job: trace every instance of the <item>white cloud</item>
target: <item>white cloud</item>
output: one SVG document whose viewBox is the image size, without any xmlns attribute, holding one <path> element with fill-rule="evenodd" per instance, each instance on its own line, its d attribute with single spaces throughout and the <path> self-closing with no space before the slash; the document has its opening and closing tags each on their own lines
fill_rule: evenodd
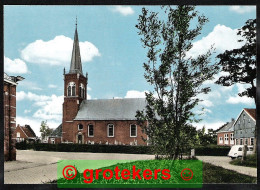
<svg viewBox="0 0 260 190">
<path fill-rule="evenodd" d="M 148 91 L 139 92 L 141 91 L 131 90 L 129 91 L 127 91 L 126 96 L 123 98 L 145 98 L 145 92 L 146 92 Z"/>
<path fill-rule="evenodd" d="M 221 95 L 218 91 L 214 90 L 215 91 L 211 91 L 207 94 L 200 94 L 199 93 L 198 98 L 203 101 L 199 102 L 199 105 L 202 106 L 208 107 L 212 107 L 214 106 L 213 102 L 214 102 L 221 97 Z"/>
<path fill-rule="evenodd" d="M 229 9 L 229 10 L 240 14 L 249 13 L 255 11 L 256 11 L 256 6 L 231 6 Z"/>
<path fill-rule="evenodd" d="M 129 6 L 113 6 L 112 10 L 113 12 L 117 12 L 123 15 L 124 16 L 126 16 L 134 14 L 134 10 Z"/>
<path fill-rule="evenodd" d="M 51 88 L 57 88 L 57 85 L 51 84 L 49 84 L 48 87 Z"/>
<path fill-rule="evenodd" d="M 36 135 L 36 136 L 40 137 L 41 136 L 40 129 L 41 122 L 45 120 L 43 120 L 27 117 L 23 117 L 17 116 L 16 121 L 17 126 L 19 124 L 20 126 L 24 126 L 25 124 L 30 125 L 30 126 L 34 131 Z M 62 122 L 52 121 L 54 120 L 49 121 L 48 119 L 47 124 L 50 128 L 56 129 L 54 128 L 57 128 L 60 124 Z"/>
<path fill-rule="evenodd" d="M 71 55 L 72 51 L 73 41 L 71 38 L 61 35 L 57 36 L 53 39 L 48 41 L 38 40 L 35 41 L 26 46 L 21 52 L 21 56 L 26 62 L 41 64 L 58 65 L 70 64 Z M 80 47 L 81 58 L 82 62 L 89 62 L 95 57 L 100 55 L 98 48 L 93 44 L 91 42 L 85 41 L 86 42 L 81 42 L 79 43 Z"/>
<path fill-rule="evenodd" d="M 23 80 L 19 82 L 19 86 L 21 86 L 27 89 L 32 90 L 37 90 L 38 91 L 43 89 L 41 88 L 40 88 L 36 82 L 34 82 L 26 80 Z"/>
<path fill-rule="evenodd" d="M 250 98 L 246 96 L 241 97 L 237 95 L 233 96 L 232 96 L 227 99 L 229 100 L 226 100 L 227 103 L 232 104 L 242 104 L 253 105 L 254 103 L 254 99 L 252 98 Z"/>
<path fill-rule="evenodd" d="M 4 70 L 6 73 L 10 73 L 23 74 L 28 73 L 27 65 L 26 64 L 23 60 L 19 59 L 16 59 L 12 60 L 7 57 L 4 56 Z"/>
<path fill-rule="evenodd" d="M 222 126 L 222 125 L 226 123 L 227 122 L 222 121 L 210 122 L 211 123 L 203 121 L 199 123 L 193 123 L 194 126 L 196 126 L 197 130 L 199 129 L 203 129 L 202 128 L 204 125 L 207 132 L 208 129 L 212 129 L 215 130 Z"/>
<path fill-rule="evenodd" d="M 29 110 L 25 109 L 24 112 L 26 114 L 31 112 L 31 110 Z"/>
<path fill-rule="evenodd" d="M 244 43 L 245 42 L 238 42 L 239 36 L 237 36 L 237 29 L 232 29 L 224 25 L 219 24 L 214 27 L 213 31 L 209 33 L 206 37 L 204 37 L 200 40 L 193 43 L 193 46 L 187 54 L 187 57 L 196 57 L 199 55 L 206 53 L 212 45 L 214 45 L 215 51 L 219 53 L 221 53 L 225 51 L 226 50 L 230 50 L 241 47 Z"/>
</svg>

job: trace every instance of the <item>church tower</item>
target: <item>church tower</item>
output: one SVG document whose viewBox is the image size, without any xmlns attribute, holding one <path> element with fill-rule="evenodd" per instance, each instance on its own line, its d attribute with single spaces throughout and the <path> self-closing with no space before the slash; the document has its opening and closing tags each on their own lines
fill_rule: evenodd
<svg viewBox="0 0 260 190">
<path fill-rule="evenodd" d="M 62 124 L 63 128 L 69 127 L 70 126 L 66 124 L 71 124 L 71 123 L 76 116 L 80 105 L 83 100 L 86 100 L 87 94 L 87 73 L 84 77 L 82 70 L 82 66 L 80 52 L 79 42 L 77 28 L 77 19 L 76 22 L 76 27 L 74 37 L 73 47 L 71 59 L 70 69 L 68 73 L 67 74 L 64 67 L 64 96 L 63 111 L 63 115 Z"/>
</svg>

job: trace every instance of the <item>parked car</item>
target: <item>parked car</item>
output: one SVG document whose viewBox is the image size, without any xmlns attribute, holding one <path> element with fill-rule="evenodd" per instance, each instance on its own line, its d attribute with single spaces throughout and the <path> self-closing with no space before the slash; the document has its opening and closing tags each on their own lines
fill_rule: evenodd
<svg viewBox="0 0 260 190">
<path fill-rule="evenodd" d="M 229 157 L 231 157 L 231 159 L 240 158 L 242 157 L 243 151 L 243 146 L 245 145 L 235 145 L 233 146 L 232 146 L 228 154 Z M 247 146 L 247 155 L 253 154 L 253 146 Z"/>
</svg>

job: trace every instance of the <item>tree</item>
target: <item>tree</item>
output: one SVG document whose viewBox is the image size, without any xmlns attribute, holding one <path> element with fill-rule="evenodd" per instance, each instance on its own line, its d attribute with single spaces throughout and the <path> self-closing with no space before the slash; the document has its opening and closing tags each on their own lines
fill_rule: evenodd
<svg viewBox="0 0 260 190">
<path fill-rule="evenodd" d="M 53 129 L 49 128 L 48 124 L 47 126 L 47 121 L 42 121 L 41 124 L 41 126 L 40 130 L 42 139 L 44 139 L 48 136 L 53 132 Z"/>
<path fill-rule="evenodd" d="M 153 151 L 155 155 L 164 155 L 168 158 L 176 160 L 181 153 L 191 148 L 190 142 L 186 147 L 182 146 L 188 138 L 192 139 L 192 133 L 185 129 L 191 126 L 190 124 L 199 120 L 194 113 L 194 108 L 199 102 L 198 95 L 202 93 L 208 93 L 211 89 L 207 87 L 202 88 L 202 83 L 207 80 L 212 79 L 212 76 L 217 73 L 218 68 L 215 64 L 210 64 L 210 57 L 212 48 L 205 53 L 196 57 L 190 57 L 186 54 L 192 47 L 192 42 L 200 33 L 204 24 L 208 21 L 205 16 L 201 15 L 196 11 L 194 6 L 178 6 L 175 8 L 168 6 L 162 8 L 167 15 L 167 19 L 159 19 L 158 14 L 143 8 L 138 20 L 139 22 L 136 26 L 141 37 L 141 42 L 143 43 L 143 47 L 147 49 L 147 56 L 148 60 L 143 64 L 145 71 L 144 77 L 153 88 L 153 90 L 146 93 L 146 99 L 147 105 L 145 110 L 137 111 L 136 117 L 139 124 L 144 130 L 148 137 L 143 139 L 153 145 Z M 191 21 L 195 21 L 195 24 L 191 23 Z"/>
<path fill-rule="evenodd" d="M 241 37 L 241 39 L 237 41 L 245 43 L 240 49 L 227 50 L 223 53 L 216 56 L 221 60 L 217 63 L 222 69 L 222 71 L 227 72 L 229 75 L 221 76 L 215 83 L 225 86 L 230 86 L 236 83 L 247 84 L 251 86 L 245 90 L 237 95 L 242 96 L 247 96 L 254 99 L 256 104 L 256 84 L 255 86 L 256 78 L 256 19 L 249 19 L 242 28 L 238 30 L 237 35 Z"/>
</svg>

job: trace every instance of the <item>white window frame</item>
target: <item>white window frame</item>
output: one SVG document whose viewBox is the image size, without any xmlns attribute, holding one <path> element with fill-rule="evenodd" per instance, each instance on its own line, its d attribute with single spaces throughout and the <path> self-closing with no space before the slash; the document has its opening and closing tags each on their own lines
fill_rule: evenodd
<svg viewBox="0 0 260 190">
<path fill-rule="evenodd" d="M 79 123 L 78 126 L 78 130 L 82 131 L 84 127 L 83 124 Z M 79 129 L 79 126 L 82 125 L 82 129 Z"/>
<path fill-rule="evenodd" d="M 234 134 L 232 132 L 230 135 L 230 144 L 234 144 Z"/>
<path fill-rule="evenodd" d="M 51 138 L 51 144 L 55 144 L 55 138 Z"/>
<path fill-rule="evenodd" d="M 130 124 L 130 137 L 137 137 L 137 125 L 135 124 Z M 131 127 L 134 126 L 135 126 L 135 135 L 132 136 L 131 133 Z"/>
<path fill-rule="evenodd" d="M 243 138 L 240 138 L 240 140 L 239 144 L 242 145 L 243 145 Z M 241 142 L 242 139 L 242 144 Z"/>
<path fill-rule="evenodd" d="M 89 124 L 88 127 L 88 137 L 94 137 L 94 125 L 93 124 Z M 89 132 L 89 127 L 92 126 L 93 128 L 93 135 L 90 135 Z"/>
<path fill-rule="evenodd" d="M 225 134 L 224 135 L 224 144 L 228 144 L 229 136 L 227 133 Z"/>
<path fill-rule="evenodd" d="M 108 124 L 107 127 L 107 137 L 114 137 L 114 124 Z M 112 126 L 113 126 L 113 136 L 109 136 L 109 127 Z"/>
<path fill-rule="evenodd" d="M 75 86 L 75 97 L 76 95 L 76 86 L 75 82 L 69 82 L 67 88 L 67 96 L 72 96 L 72 87 Z M 69 92 L 68 88 L 69 90 L 69 86 L 71 89 L 69 94 Z"/>
<path fill-rule="evenodd" d="M 245 138 L 245 143 L 243 144 L 248 145 L 248 138 Z"/>
<path fill-rule="evenodd" d="M 254 144 L 254 137 L 251 137 L 250 140 L 250 145 L 255 145 Z M 253 140 L 253 144 L 252 143 Z"/>
<path fill-rule="evenodd" d="M 223 137 L 219 137 L 219 144 L 223 144 Z"/>
<path fill-rule="evenodd" d="M 20 132 L 17 132 L 17 136 L 16 134 L 17 138 L 20 138 Z"/>
</svg>

